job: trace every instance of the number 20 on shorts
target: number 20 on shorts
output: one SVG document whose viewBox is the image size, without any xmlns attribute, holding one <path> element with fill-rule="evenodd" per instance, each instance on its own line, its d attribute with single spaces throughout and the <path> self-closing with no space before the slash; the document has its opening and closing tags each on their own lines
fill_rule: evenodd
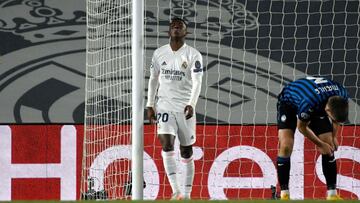
<svg viewBox="0 0 360 203">
<path fill-rule="evenodd" d="M 168 113 L 157 113 L 157 121 L 160 122 L 160 121 L 163 122 L 167 122 L 169 118 L 169 117 Z"/>
</svg>

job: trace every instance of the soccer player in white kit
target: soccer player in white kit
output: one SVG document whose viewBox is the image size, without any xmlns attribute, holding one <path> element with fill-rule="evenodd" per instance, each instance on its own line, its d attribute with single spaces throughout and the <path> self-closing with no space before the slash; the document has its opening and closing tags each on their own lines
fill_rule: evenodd
<svg viewBox="0 0 360 203">
<path fill-rule="evenodd" d="M 169 26 L 169 31 L 170 43 L 163 46 L 155 50 L 152 59 L 150 70 L 150 77 L 148 87 L 147 115 L 151 124 L 157 122 L 157 131 L 158 137 L 162 146 L 162 154 L 164 167 L 170 184 L 172 189 L 172 199 L 190 199 L 194 175 L 194 163 L 192 146 L 196 140 L 196 122 L 195 107 L 200 93 L 203 71 L 202 57 L 199 51 L 189 46 L 185 42 L 185 37 L 187 34 L 187 26 L 184 20 L 179 18 L 173 18 Z M 176 176 L 176 158 L 174 150 L 174 143 L 176 135 L 180 143 L 181 162 L 184 166 L 183 179 L 184 177 L 184 188 L 180 191 Z M 157 95 L 157 102 L 154 101 Z"/>
</svg>

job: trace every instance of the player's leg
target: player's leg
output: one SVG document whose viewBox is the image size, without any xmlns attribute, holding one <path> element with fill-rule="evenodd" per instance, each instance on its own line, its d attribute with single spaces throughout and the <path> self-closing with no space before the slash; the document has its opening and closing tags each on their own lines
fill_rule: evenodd
<svg viewBox="0 0 360 203">
<path fill-rule="evenodd" d="M 277 171 L 278 179 L 281 191 L 281 199 L 290 199 L 289 189 L 290 169 L 291 165 L 291 161 L 290 159 L 293 147 L 294 141 L 294 131 L 290 129 L 279 129 L 278 132 L 279 143 L 279 147 L 277 161 Z"/>
<path fill-rule="evenodd" d="M 337 200 L 341 199 L 337 194 L 336 187 L 337 171 L 336 160 L 334 156 L 334 154 L 330 155 L 322 155 L 322 165 L 323 173 L 325 177 L 327 186 L 327 199 L 333 200 Z M 333 129 L 332 124 L 326 115 L 325 117 L 319 117 L 312 120 L 309 126 L 319 138 L 320 139 L 324 142 L 328 143 L 330 146 L 334 146 L 333 137 Z"/>
<path fill-rule="evenodd" d="M 290 158 L 293 148 L 294 140 L 294 134 L 296 127 L 297 118 L 296 117 L 296 110 L 291 106 L 285 103 L 278 102 L 277 107 L 277 113 L 278 133 L 279 145 L 277 161 L 277 171 L 278 179 L 281 191 L 281 199 L 286 200 L 290 199 L 289 189 L 290 169 L 291 165 Z"/>
<path fill-rule="evenodd" d="M 183 166 L 184 171 L 183 172 L 184 175 L 182 176 L 184 184 L 183 192 L 185 199 L 190 199 L 192 189 L 195 170 L 194 162 L 193 157 L 193 150 L 192 145 L 195 143 L 196 139 L 196 117 L 194 116 L 186 121 L 184 114 L 180 114 L 177 118 L 179 130 L 178 133 L 178 137 L 180 142 L 181 162 Z"/>
<path fill-rule="evenodd" d="M 184 170 L 184 187 L 183 192 L 185 199 L 190 199 L 193 183 L 195 169 L 193 157 L 193 152 L 192 145 L 186 146 L 182 146 L 180 145 L 181 158 L 181 162 L 183 166 Z"/>
<path fill-rule="evenodd" d="M 177 180 L 176 154 L 174 150 L 174 146 L 175 136 L 177 129 L 176 122 L 173 114 L 169 112 L 165 112 L 159 111 L 157 116 L 158 120 L 158 137 L 162 146 L 162 150 L 161 154 L 163 159 L 164 168 L 171 187 L 173 195 L 172 196 L 173 199 L 179 199 L 182 197 L 181 195 L 179 186 Z"/>
<path fill-rule="evenodd" d="M 337 200 L 341 198 L 337 195 L 336 187 L 337 177 L 337 167 L 336 160 L 334 154 L 330 155 L 322 155 L 322 165 L 323 173 L 325 177 L 327 188 L 327 199 L 332 200 Z M 327 143 L 331 146 L 333 146 L 333 142 L 332 133 L 324 133 L 319 135 L 319 138 L 323 141 Z"/>
<path fill-rule="evenodd" d="M 176 154 L 174 150 L 174 146 L 175 136 L 171 134 L 159 134 L 160 144 L 161 142 L 162 148 L 162 153 L 161 153 L 163 160 L 164 168 L 171 187 L 172 188 L 173 198 L 179 198 L 179 196 L 181 196 L 180 190 L 177 179 L 177 171 L 176 158 Z"/>
</svg>

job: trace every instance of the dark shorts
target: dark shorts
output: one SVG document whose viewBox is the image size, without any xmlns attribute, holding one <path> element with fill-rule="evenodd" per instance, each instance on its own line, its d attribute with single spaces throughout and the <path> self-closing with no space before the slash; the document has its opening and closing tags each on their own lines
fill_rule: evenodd
<svg viewBox="0 0 360 203">
<path fill-rule="evenodd" d="M 278 103 L 277 101 L 277 119 L 278 129 L 292 129 L 295 133 L 295 131 L 297 124 L 297 109 L 289 104 L 284 102 L 279 101 Z M 312 115 L 310 119 L 309 128 L 316 134 L 314 135 L 319 135 L 325 133 L 332 132 L 333 130 L 332 124 L 328 116 L 322 116 Z"/>
</svg>

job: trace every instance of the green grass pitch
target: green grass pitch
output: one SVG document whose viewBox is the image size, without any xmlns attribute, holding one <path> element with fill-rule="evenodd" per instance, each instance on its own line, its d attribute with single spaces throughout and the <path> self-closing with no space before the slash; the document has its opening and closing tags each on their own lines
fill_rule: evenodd
<svg viewBox="0 0 360 203">
<path fill-rule="evenodd" d="M 185 202 L 204 203 L 271 203 L 280 202 L 280 200 L 226 200 L 220 201 L 216 200 L 200 200 L 180 201 L 171 201 L 163 200 L 143 201 L 129 201 L 131 200 L 117 201 L 114 200 L 110 201 L 47 201 L 43 200 L 41 201 L 11 201 L 11 203 L 31 203 L 35 202 L 44 203 L 57 203 L 61 202 L 68 203 L 77 203 L 81 202 L 88 203 L 111 202 L 112 203 L 146 203 L 157 202 L 161 203 L 174 202 Z M 320 200 L 291 200 L 289 201 L 282 201 L 285 203 L 328 203 L 332 201 Z M 336 202 L 347 203 L 360 203 L 360 201 L 358 200 L 341 200 L 343 201 L 338 201 Z"/>
</svg>

